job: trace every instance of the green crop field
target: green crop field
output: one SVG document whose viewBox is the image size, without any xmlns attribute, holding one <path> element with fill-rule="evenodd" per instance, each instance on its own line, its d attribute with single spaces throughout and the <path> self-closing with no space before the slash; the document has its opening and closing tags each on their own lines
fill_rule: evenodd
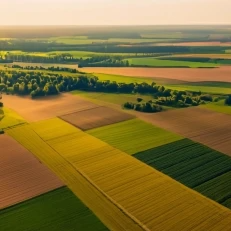
<svg viewBox="0 0 231 231">
<path fill-rule="evenodd" d="M 159 146 L 181 139 L 181 137 L 172 133 L 162 129 L 149 124 L 137 119 L 133 119 L 128 121 L 106 126 L 88 131 L 88 133 L 127 153 L 132 155 L 138 151 L 142 151 L 151 148 Z"/>
<path fill-rule="evenodd" d="M 225 205 L 227 200 L 231 198 L 231 186 L 230 182 L 231 170 L 231 158 L 205 146 L 187 139 L 183 139 L 175 142 L 134 154 L 136 155 L 133 156 L 154 168 L 159 170 L 180 182 L 193 189 L 218 202 Z"/>
<path fill-rule="evenodd" d="M 201 105 L 200 107 L 206 108 L 214 111 L 222 113 L 229 114 L 231 115 L 231 106 L 226 105 L 224 104 L 224 100 L 221 100 L 217 102 L 208 103 L 210 104 Z"/>
<path fill-rule="evenodd" d="M 193 62 L 181 61 L 163 60 L 159 60 L 155 58 L 129 58 L 131 59 L 127 59 L 131 65 L 142 66 L 161 67 L 188 67 L 192 68 L 205 67 L 214 67 L 218 66 L 217 64 L 213 63 Z"/>
<path fill-rule="evenodd" d="M 190 83 L 188 84 L 166 84 L 165 86 L 171 89 L 175 90 L 179 90 L 179 91 L 183 90 L 190 91 L 194 91 L 196 92 L 201 91 L 203 93 L 220 94 L 230 94 L 231 92 L 231 88 L 223 87 L 210 86 L 210 83 L 208 87 L 205 82 L 204 85 L 191 85 Z"/>
<path fill-rule="evenodd" d="M 79 230 L 83 231 L 99 231 L 108 230 L 88 208 L 68 189 L 68 188 L 64 187 L 48 193 L 47 193 L 37 197 L 0 211 L 0 224 L 1 230 L 8 231 L 24 231 L 28 230 L 38 231 L 42 230 L 43 231 L 75 231 Z"/>
</svg>

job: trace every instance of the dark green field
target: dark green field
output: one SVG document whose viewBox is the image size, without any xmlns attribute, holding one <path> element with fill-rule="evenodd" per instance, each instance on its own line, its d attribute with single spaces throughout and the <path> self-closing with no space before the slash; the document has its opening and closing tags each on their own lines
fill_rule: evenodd
<svg viewBox="0 0 231 231">
<path fill-rule="evenodd" d="M 59 189 L 40 196 L 5 209 L 0 212 L 0 230 L 3 231 L 78 231 L 101 231 L 108 230 L 88 208 L 68 189 L 68 188 L 64 187 Z"/>
<path fill-rule="evenodd" d="M 145 163 L 159 170 L 187 186 L 220 203 L 230 208 L 231 190 L 230 177 L 231 179 L 231 158 L 225 155 L 200 144 L 187 139 L 176 141 L 162 146 L 137 153 L 133 156 Z"/>
</svg>

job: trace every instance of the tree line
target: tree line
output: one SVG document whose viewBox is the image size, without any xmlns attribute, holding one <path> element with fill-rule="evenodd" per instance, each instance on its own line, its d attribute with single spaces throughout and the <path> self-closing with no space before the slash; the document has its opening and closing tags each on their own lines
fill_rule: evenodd
<svg viewBox="0 0 231 231">
<path fill-rule="evenodd" d="M 0 73 L 0 91 L 8 94 L 29 95 L 33 98 L 41 96 L 54 95 L 58 94 L 61 92 L 67 92 L 75 90 L 79 90 L 112 93 L 129 93 L 150 94 L 153 99 L 145 103 L 140 101 L 135 104 L 128 102 L 123 105 L 126 108 L 147 112 L 154 112 L 162 110 L 162 106 L 179 107 L 183 107 L 196 106 L 213 100 L 212 96 L 208 95 L 202 95 L 201 92 L 190 92 L 173 90 L 157 85 L 154 82 L 150 84 L 145 82 L 141 83 L 126 83 L 107 80 L 103 81 L 99 80 L 97 76 L 91 76 L 84 74 L 78 74 L 75 76 L 67 76 L 62 74 L 39 71 L 11 70 L 2 70 Z"/>
</svg>

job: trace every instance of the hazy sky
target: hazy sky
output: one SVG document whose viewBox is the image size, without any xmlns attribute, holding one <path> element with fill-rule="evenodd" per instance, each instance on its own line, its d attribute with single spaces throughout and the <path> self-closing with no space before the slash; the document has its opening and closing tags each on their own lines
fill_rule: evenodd
<svg viewBox="0 0 231 231">
<path fill-rule="evenodd" d="M 132 24 L 138 25 L 147 24 L 151 25 L 160 24 L 231 24 L 231 0 L 0 0 L 0 25 L 66 25 L 118 25 L 122 24 L 127 25 Z"/>
</svg>

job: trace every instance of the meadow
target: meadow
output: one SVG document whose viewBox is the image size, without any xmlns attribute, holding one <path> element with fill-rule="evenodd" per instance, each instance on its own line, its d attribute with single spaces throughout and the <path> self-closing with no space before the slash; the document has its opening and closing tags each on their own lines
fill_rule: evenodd
<svg viewBox="0 0 231 231">
<path fill-rule="evenodd" d="M 187 139 L 184 139 L 179 141 L 173 142 L 162 146 L 137 153 L 133 156 L 158 170 L 166 174 L 187 186 L 220 203 L 226 205 L 231 196 L 231 187 L 229 183 L 231 172 L 231 158 L 225 155 L 200 144 Z"/>
<path fill-rule="evenodd" d="M 0 226 L 2 230 L 7 231 L 13 231 L 11 230 L 20 231 L 30 230 L 37 231 L 41 230 L 48 231 L 52 230 L 55 231 L 61 231 L 65 230 L 70 231 L 82 230 L 91 231 L 104 231 L 108 230 L 99 220 L 67 187 L 63 187 L 52 191 L 29 200 L 23 202 L 14 206 L 10 207 L 0 211 Z"/>
<path fill-rule="evenodd" d="M 92 196 L 89 208 L 90 207 L 98 216 L 104 220 L 106 225 L 113 230 L 129 230 L 138 230 L 173 229 L 177 230 L 181 229 L 190 230 L 195 226 L 200 230 L 213 228 L 222 229 L 230 222 L 230 210 L 202 196 L 147 165 L 99 140 L 77 129 L 76 133 L 62 134 L 56 135 L 55 126 L 55 122 L 66 131 L 70 130 L 70 125 L 58 119 L 54 119 L 33 124 L 31 128 L 29 125 L 12 129 L 9 132 L 16 140 L 32 150 L 32 152 L 53 169 L 60 176 L 68 183 L 69 187 L 73 190 L 75 184 L 75 192 L 85 196 Z M 97 206 L 103 206 L 102 201 L 106 199 L 112 203 L 119 211 L 117 218 L 109 221 L 113 216 L 114 210 L 110 207 L 106 207 L 102 210 L 97 212 L 95 208 L 94 191 L 87 195 L 83 181 L 82 188 L 76 187 L 75 180 L 78 172 L 84 177 L 86 184 L 91 183 L 93 187 L 99 191 L 101 195 L 97 202 Z M 52 148 L 53 155 L 43 155 L 43 151 L 36 149 L 40 146 Z M 49 137 L 45 134 L 53 132 L 55 138 Z M 46 128 L 43 132 L 41 127 Z M 103 217 L 103 213 L 108 215 Z M 128 222 L 128 217 L 130 220 L 130 225 Z M 71 173 L 68 169 L 72 168 Z M 45 143 L 42 139 L 46 139 Z M 90 143 L 94 145 L 86 145 Z M 85 204 L 89 205 L 89 201 Z M 168 219 L 166 223 L 166 215 Z"/>
</svg>

